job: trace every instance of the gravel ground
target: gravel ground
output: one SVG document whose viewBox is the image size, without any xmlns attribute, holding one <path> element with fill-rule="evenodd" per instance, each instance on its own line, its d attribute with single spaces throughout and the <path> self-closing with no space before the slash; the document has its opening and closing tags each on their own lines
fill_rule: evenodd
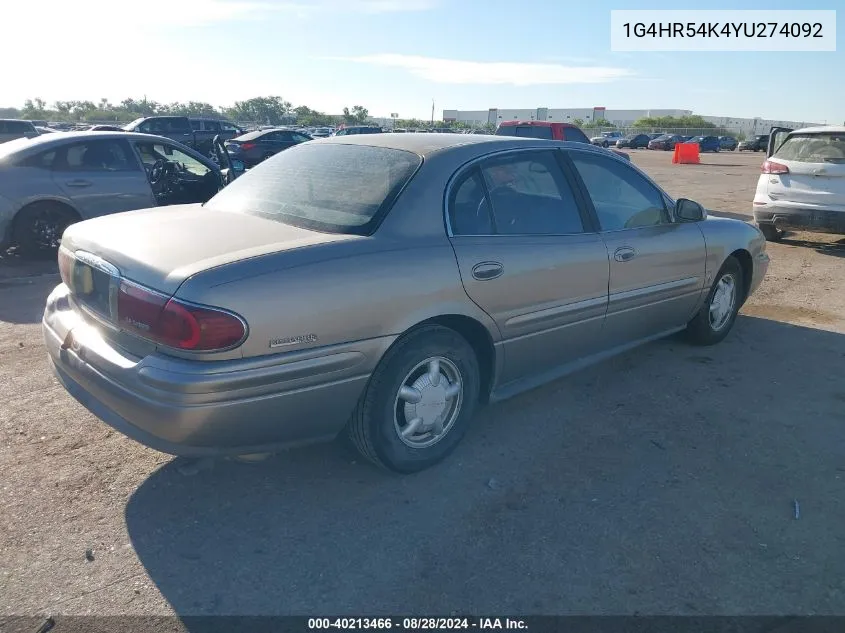
<svg viewBox="0 0 845 633">
<path fill-rule="evenodd" d="M 797 235 L 770 247 L 772 262 L 765 284 L 745 307 L 729 339 L 714 348 L 692 348 L 676 338 L 655 343 L 483 411 L 459 449 L 444 464 L 414 476 L 394 476 L 374 470 L 339 443 L 298 450 L 253 465 L 229 461 L 189 462 L 151 451 L 108 429 L 72 400 L 48 372 L 38 321 L 54 276 L 27 277 L 51 271 L 49 264 L 0 263 L 0 514 L 0 615 L 439 613 L 462 612 L 528 614 L 845 614 L 845 503 L 845 386 L 841 378 L 845 345 L 845 241 L 839 236 Z M 705 154 L 702 165 L 672 165 L 669 152 L 633 151 L 633 158 L 674 195 L 690 197 L 734 217 L 747 219 L 762 154 Z"/>
</svg>

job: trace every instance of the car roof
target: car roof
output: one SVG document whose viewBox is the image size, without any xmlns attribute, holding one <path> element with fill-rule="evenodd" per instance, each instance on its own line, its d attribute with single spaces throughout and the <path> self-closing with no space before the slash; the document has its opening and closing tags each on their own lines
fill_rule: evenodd
<svg viewBox="0 0 845 633">
<path fill-rule="evenodd" d="M 814 127 L 809 127 L 798 129 L 793 130 L 792 133 L 836 133 L 840 134 L 845 133 L 845 126 L 812 126 Z"/>
<path fill-rule="evenodd" d="M 434 154 L 470 145 L 477 145 L 479 150 L 492 152 L 510 149 L 551 147 L 574 148 L 581 150 L 593 151 L 607 155 L 608 150 L 580 142 L 488 135 L 457 134 L 451 133 L 404 134 L 382 133 L 378 134 L 338 136 L 312 140 L 308 144 L 351 144 L 394 149 L 412 152 L 424 157 Z"/>
<path fill-rule="evenodd" d="M 24 140 L 28 141 L 14 148 L 11 153 L 15 153 L 19 151 L 27 151 L 62 143 L 78 140 L 121 139 L 127 139 L 144 140 L 148 142 L 155 141 L 163 141 L 169 143 L 174 143 L 174 141 L 157 135 L 129 132 L 107 131 L 78 131 L 74 132 L 63 132 L 59 134 L 49 134 Z M 10 141 L 7 143 L 17 143 L 17 141 Z"/>
</svg>

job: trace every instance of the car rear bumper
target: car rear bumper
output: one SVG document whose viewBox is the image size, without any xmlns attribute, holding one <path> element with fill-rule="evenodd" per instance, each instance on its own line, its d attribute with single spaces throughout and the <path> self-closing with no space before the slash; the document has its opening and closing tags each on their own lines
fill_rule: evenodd
<svg viewBox="0 0 845 633">
<path fill-rule="evenodd" d="M 810 206 L 785 205 L 769 202 L 763 203 L 755 202 L 753 210 L 754 219 L 757 224 L 770 224 L 779 229 L 789 229 L 825 233 L 840 233 L 845 234 L 845 210 L 833 210 Z"/>
<path fill-rule="evenodd" d="M 176 455 L 205 456 L 266 452 L 331 439 L 341 431 L 357 403 L 375 364 L 395 337 L 387 337 L 340 346 L 227 361 L 196 361 L 179 359 L 155 353 L 141 359 L 112 344 L 69 307 L 66 286 L 60 285 L 50 295 L 41 325 L 51 365 L 68 392 L 101 420 L 133 439 L 156 450 Z"/>
</svg>

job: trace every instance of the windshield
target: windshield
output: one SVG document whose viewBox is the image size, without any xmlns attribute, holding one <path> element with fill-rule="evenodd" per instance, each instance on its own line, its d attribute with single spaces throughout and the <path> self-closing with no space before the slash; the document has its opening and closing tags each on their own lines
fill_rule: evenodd
<svg viewBox="0 0 845 633">
<path fill-rule="evenodd" d="M 658 136 L 655 140 L 661 141 L 666 140 L 673 138 L 671 135 L 660 135 L 662 136 Z"/>
<path fill-rule="evenodd" d="M 279 154 L 242 175 L 212 198 L 206 205 L 213 209 L 262 217 L 284 223 L 325 232 L 367 235 L 373 231 L 392 202 L 422 163 L 422 157 L 408 151 L 362 145 L 336 144 L 301 144 Z"/>
<path fill-rule="evenodd" d="M 822 133 L 818 134 L 791 134 L 777 150 L 772 157 L 790 161 L 810 163 L 828 163 L 845 164 L 845 133 Z"/>
<path fill-rule="evenodd" d="M 124 130 L 129 130 L 141 123 L 144 119 L 143 117 L 136 119 L 129 123 L 124 126 L 123 127 Z"/>
</svg>

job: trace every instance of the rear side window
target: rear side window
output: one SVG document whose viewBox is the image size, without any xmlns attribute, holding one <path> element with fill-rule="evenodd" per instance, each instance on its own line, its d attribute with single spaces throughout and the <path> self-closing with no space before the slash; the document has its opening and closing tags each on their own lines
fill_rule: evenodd
<svg viewBox="0 0 845 633">
<path fill-rule="evenodd" d="M 824 133 L 820 134 L 794 134 L 788 137 L 771 157 L 797 162 L 812 163 L 832 163 L 841 164 L 845 163 L 845 133 Z"/>
<path fill-rule="evenodd" d="M 98 171 L 102 172 L 129 171 L 137 168 L 129 158 L 129 148 L 124 142 L 105 140 L 96 140 L 67 146 L 52 163 L 53 170 L 62 171 Z"/>
<path fill-rule="evenodd" d="M 480 167 L 492 206 L 496 233 L 516 235 L 558 235 L 584 232 L 579 210 L 572 192 L 556 160 L 554 152 L 524 152 L 486 161 Z"/>
<path fill-rule="evenodd" d="M 5 121 L 5 132 L 15 134 L 21 133 L 22 134 L 35 131 L 32 123 L 23 121 Z"/>
<path fill-rule="evenodd" d="M 213 197 L 206 205 L 212 209 L 258 216 L 284 223 L 325 232 L 367 235 L 373 231 L 402 188 L 412 177 L 422 162 L 421 157 L 414 153 L 395 149 L 354 145 L 301 143 L 245 173 Z"/>
<path fill-rule="evenodd" d="M 548 126 L 500 126 L 495 134 L 499 135 L 553 140 L 552 128 Z"/>
<path fill-rule="evenodd" d="M 567 141 L 589 143 L 590 141 L 586 136 L 579 128 L 571 127 L 565 127 L 563 130 L 563 138 Z"/>
</svg>

